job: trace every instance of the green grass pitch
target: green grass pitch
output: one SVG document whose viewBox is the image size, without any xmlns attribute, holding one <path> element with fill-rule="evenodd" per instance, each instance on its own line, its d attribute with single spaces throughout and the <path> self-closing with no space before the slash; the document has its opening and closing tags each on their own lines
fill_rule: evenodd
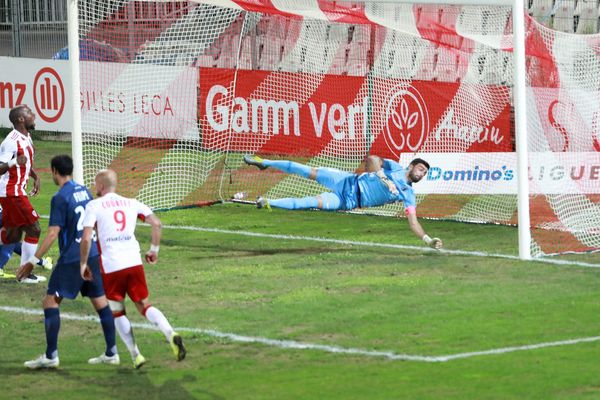
<svg viewBox="0 0 600 400">
<path fill-rule="evenodd" d="M 180 330 L 188 349 L 188 358 L 177 363 L 161 333 L 139 326 L 134 328 L 138 346 L 149 362 L 140 370 L 133 370 L 125 346 L 118 340 L 121 366 L 88 366 L 87 359 L 103 352 L 103 340 L 99 323 L 78 318 L 95 315 L 88 299 L 65 300 L 60 310 L 64 315 L 59 340 L 60 369 L 53 371 L 27 371 L 22 362 L 40 355 L 45 347 L 43 317 L 39 314 L 45 285 L 21 285 L 11 280 L 0 280 L 0 394 L 5 399 L 311 399 L 600 399 L 600 329 L 600 268 L 518 261 L 513 259 L 352 244 L 357 241 L 422 247 L 422 242 L 413 237 L 404 220 L 342 213 L 266 211 L 235 203 L 159 213 L 164 225 L 159 264 L 145 267 L 152 300 Z M 516 255 L 516 228 L 424 220 L 425 230 L 443 239 L 447 249 Z M 37 140 L 37 166 L 43 176 L 42 193 L 32 201 L 41 215 L 49 213 L 49 200 L 56 189 L 47 170 L 50 157 L 71 151 L 68 143 Z M 600 254 L 562 256 L 560 260 L 600 264 Z M 149 227 L 138 226 L 138 237 L 144 250 L 149 246 Z M 127 302 L 132 323 L 147 323 Z M 18 266 L 17 256 L 5 268 L 12 273 Z M 533 348 L 543 343 L 556 343 L 550 347 Z M 571 339 L 582 340 L 576 343 L 560 343 Z M 45 231 L 48 219 L 40 221 Z M 510 349 L 531 344 L 532 348 Z M 317 241 L 310 238 L 336 239 Z"/>
</svg>

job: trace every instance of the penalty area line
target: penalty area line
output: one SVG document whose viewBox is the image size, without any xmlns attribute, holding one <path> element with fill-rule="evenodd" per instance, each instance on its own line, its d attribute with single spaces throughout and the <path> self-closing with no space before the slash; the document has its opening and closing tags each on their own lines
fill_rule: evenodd
<svg viewBox="0 0 600 400">
<path fill-rule="evenodd" d="M 376 247 L 416 251 L 424 253 L 436 253 L 467 256 L 499 258 L 522 261 L 518 256 L 504 254 L 473 251 L 442 249 L 438 250 L 426 247 L 407 245 L 345 240 L 316 237 L 276 234 L 270 234 L 245 231 L 237 231 L 214 228 L 208 228 L 192 226 L 163 225 L 163 229 L 185 230 L 238 235 L 244 236 L 270 238 L 276 239 L 309 241 L 369 247 Z M 589 268 L 600 268 L 600 264 L 563 260 L 534 258 L 527 261 L 557 265 L 570 265 Z"/>
<path fill-rule="evenodd" d="M 401 354 L 388 351 L 379 351 L 319 344 L 289 340 L 268 339 L 264 337 L 248 336 L 209 329 L 178 327 L 174 329 L 179 332 L 190 332 L 241 343 L 255 343 L 283 349 L 308 350 L 320 351 L 330 353 L 387 359 L 398 361 L 409 361 L 437 363 L 480 356 L 487 356 L 498 355 L 520 351 L 529 351 L 544 348 L 555 347 L 600 341 L 600 336 L 581 338 L 519 346 L 515 346 L 479 351 L 469 352 L 438 356 L 430 356 Z M 43 311 L 38 309 L 30 309 L 18 307 L 0 306 L 1 311 L 16 313 L 26 315 L 43 316 Z M 61 313 L 61 319 L 77 321 L 99 322 L 98 317 L 90 315 L 78 315 L 70 313 Z M 143 323 L 131 323 L 134 328 L 159 331 L 154 325 Z"/>
<path fill-rule="evenodd" d="M 555 265 L 574 266 L 589 268 L 600 268 L 600 264 L 589 263 L 576 261 L 536 258 L 529 260 L 522 260 L 517 256 L 504 254 L 473 251 L 442 249 L 438 250 L 427 247 L 407 245 L 381 243 L 360 241 L 355 241 L 335 239 L 316 237 L 261 233 L 245 231 L 237 231 L 214 228 L 208 228 L 193 226 L 163 225 L 162 229 L 183 230 L 205 232 L 228 234 L 244 236 L 270 238 L 288 240 L 296 240 L 309 241 L 369 247 L 376 247 L 417 251 L 424 253 L 436 253 L 467 256 L 498 258 Z M 42 218 L 50 218 L 46 214 Z M 148 224 L 142 223 L 142 225 L 149 226 Z"/>
</svg>

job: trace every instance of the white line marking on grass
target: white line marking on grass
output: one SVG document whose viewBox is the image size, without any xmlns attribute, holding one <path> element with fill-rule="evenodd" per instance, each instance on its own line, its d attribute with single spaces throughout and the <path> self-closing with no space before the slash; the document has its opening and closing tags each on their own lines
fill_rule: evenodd
<svg viewBox="0 0 600 400">
<path fill-rule="evenodd" d="M 245 236 L 259 237 L 288 240 L 297 240 L 321 242 L 370 247 L 378 247 L 417 251 L 424 253 L 429 252 L 456 255 L 501 258 L 513 260 L 522 261 L 518 256 L 494 253 L 489 253 L 477 251 L 468 251 L 443 249 L 437 250 L 427 247 L 406 245 L 381 243 L 360 241 L 354 241 L 334 239 L 315 237 L 259 233 L 244 231 L 236 231 L 213 228 L 207 228 L 191 226 L 183 226 L 163 225 L 163 228 L 217 233 L 230 234 Z M 535 258 L 529 261 L 558 265 L 570 265 L 594 268 L 600 268 L 600 264 L 596 264 L 576 261 L 560 260 Z"/>
<path fill-rule="evenodd" d="M 400 354 L 389 351 L 379 351 L 309 343 L 290 340 L 281 340 L 241 335 L 233 333 L 222 332 L 211 329 L 177 327 L 175 331 L 195 333 L 242 343 L 256 343 L 284 349 L 313 350 L 332 353 L 406 361 L 428 362 L 432 363 L 443 362 L 480 356 L 497 355 L 520 351 L 526 351 L 550 347 L 555 347 L 600 341 L 600 336 L 541 343 L 529 345 L 517 346 L 439 356 L 431 356 Z M 43 311 L 38 309 L 30 309 L 18 307 L 0 306 L 0 310 L 10 312 L 27 315 L 43 316 Z M 61 319 L 70 320 L 99 322 L 98 317 L 89 315 L 85 316 L 61 312 Z M 131 323 L 134 328 L 160 331 L 153 324 Z"/>
<path fill-rule="evenodd" d="M 163 225 L 164 229 L 182 230 L 206 232 L 229 234 L 245 236 L 271 238 L 277 239 L 310 241 L 370 247 L 377 247 L 407 250 L 412 250 L 424 253 L 438 253 L 456 255 L 499 258 L 522 261 L 518 256 L 495 253 L 490 253 L 478 251 L 471 251 L 442 249 L 438 250 L 427 247 L 395 244 L 391 244 L 360 241 L 354 241 L 315 237 L 260 233 L 245 231 L 236 231 L 214 228 L 208 228 L 193 226 Z M 557 265 L 570 265 L 591 268 L 600 268 L 600 264 L 589 263 L 576 261 L 562 260 L 542 258 L 532 258 L 529 262 L 543 263 Z M 49 218 L 45 214 L 42 218 Z M 149 226 L 148 224 L 142 223 L 142 225 Z"/>
</svg>

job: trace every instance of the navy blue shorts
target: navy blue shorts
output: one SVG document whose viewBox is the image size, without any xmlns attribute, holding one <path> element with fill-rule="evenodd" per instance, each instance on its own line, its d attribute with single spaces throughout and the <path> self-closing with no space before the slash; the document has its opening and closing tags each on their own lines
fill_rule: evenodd
<svg viewBox="0 0 600 400">
<path fill-rule="evenodd" d="M 85 281 L 81 278 L 80 271 L 80 266 L 79 262 L 62 264 L 57 264 L 51 274 L 48 284 L 47 294 L 69 299 L 75 299 L 80 292 L 82 296 L 96 298 L 105 295 L 100 270 L 99 257 L 96 257 L 88 259 L 88 265 L 93 272 L 93 281 Z"/>
</svg>

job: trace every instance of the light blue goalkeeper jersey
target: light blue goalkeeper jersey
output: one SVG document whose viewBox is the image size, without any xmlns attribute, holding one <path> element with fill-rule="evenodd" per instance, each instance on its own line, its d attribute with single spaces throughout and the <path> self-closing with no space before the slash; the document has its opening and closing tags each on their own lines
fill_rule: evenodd
<svg viewBox="0 0 600 400">
<path fill-rule="evenodd" d="M 342 199 L 343 209 L 374 207 L 396 202 L 403 202 L 405 208 L 412 207 L 416 207 L 416 197 L 411 183 L 406 181 L 406 170 L 398 163 L 388 159 L 384 159 L 383 164 L 383 170 L 387 178 L 393 182 L 397 189 L 397 193 L 393 193 L 389 188 L 376 173 L 366 173 L 350 176 L 343 181 L 335 191 Z"/>
</svg>

